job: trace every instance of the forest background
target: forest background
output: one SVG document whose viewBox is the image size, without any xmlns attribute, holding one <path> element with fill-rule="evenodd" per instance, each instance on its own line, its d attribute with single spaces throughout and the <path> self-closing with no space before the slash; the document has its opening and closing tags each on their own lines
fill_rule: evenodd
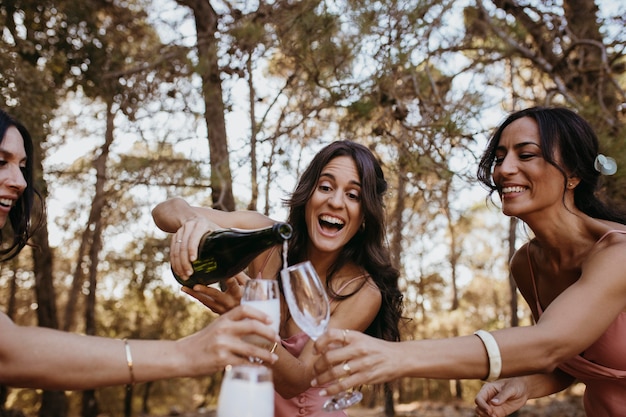
<svg viewBox="0 0 626 417">
<path fill-rule="evenodd" d="M 386 197 L 388 237 L 396 265 L 401 269 L 406 317 L 411 319 L 403 329 L 403 339 L 444 337 L 468 334 L 475 330 L 531 324 L 529 312 L 510 281 L 506 264 L 512 250 L 529 235 L 527 230 L 499 213 L 497 198 L 488 204 L 486 191 L 475 185 L 476 160 L 490 132 L 506 113 L 533 105 L 566 105 L 589 119 L 600 137 L 602 151 L 626 167 L 626 30 L 626 6 L 620 2 L 584 0 L 277 0 L 273 1 L 155 0 L 1 0 L 0 9 L 0 106 L 21 120 L 33 134 L 37 156 L 38 184 L 48 207 L 32 246 L 2 268 L 0 276 L 0 307 L 18 323 L 121 338 L 177 339 L 209 323 L 215 316 L 177 289 L 168 267 L 168 237 L 154 226 L 149 211 L 164 199 L 180 195 L 192 203 L 228 210 L 253 209 L 284 220 L 283 203 L 314 151 L 339 137 L 365 143 L 380 159 L 391 187 Z M 206 409 L 215 406 L 221 375 L 182 379 L 80 392 L 61 392 L 0 388 L 0 410 L 12 409 L 39 416 L 162 414 Z M 408 379 L 390 383 L 393 394 L 385 397 L 365 386 L 365 407 L 382 406 L 386 415 L 393 415 L 400 404 L 423 400 L 470 404 L 481 382 Z M 620 169 L 604 183 L 603 191 L 621 205 L 626 202 L 626 171 Z"/>
</svg>

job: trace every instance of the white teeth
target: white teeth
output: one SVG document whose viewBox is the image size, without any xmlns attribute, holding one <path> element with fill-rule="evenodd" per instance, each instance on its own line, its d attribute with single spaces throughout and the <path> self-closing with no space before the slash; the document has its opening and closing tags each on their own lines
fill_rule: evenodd
<svg viewBox="0 0 626 417">
<path fill-rule="evenodd" d="M 325 222 L 337 225 L 343 225 L 343 223 L 341 220 L 331 216 L 327 215 L 322 215 L 319 219 Z"/>
<path fill-rule="evenodd" d="M 501 190 L 503 194 L 517 192 L 521 192 L 525 191 L 526 188 L 525 187 L 517 186 L 514 186 L 510 187 L 505 187 Z"/>
<path fill-rule="evenodd" d="M 13 202 L 13 200 L 9 199 L 0 199 L 0 205 L 8 206 L 12 206 Z"/>
</svg>

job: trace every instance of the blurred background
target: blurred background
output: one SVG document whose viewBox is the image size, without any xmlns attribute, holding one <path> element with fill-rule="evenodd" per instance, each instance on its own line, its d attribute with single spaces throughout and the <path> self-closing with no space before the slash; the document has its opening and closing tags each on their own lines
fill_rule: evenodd
<svg viewBox="0 0 626 417">
<path fill-rule="evenodd" d="M 312 154 L 332 140 L 347 139 L 366 144 L 379 157 L 391 188 L 386 199 L 388 237 L 405 297 L 404 339 L 449 337 L 488 329 L 531 324 L 530 313 L 509 279 L 506 262 L 515 247 L 528 238 L 528 229 L 499 213 L 497 196 L 491 199 L 475 180 L 477 160 L 492 129 L 507 113 L 534 105 L 566 105 L 591 122 L 600 138 L 602 152 L 617 159 L 619 170 L 605 181 L 603 192 L 620 204 L 626 203 L 626 40 L 626 4 L 608 0 L 274 0 L 0 0 L 0 107 L 20 119 L 34 135 L 38 186 L 47 204 L 43 227 L 18 258 L 2 266 L 0 274 L 0 307 L 18 323 L 114 337 L 176 339 L 214 320 L 212 312 L 180 292 L 169 270 L 169 237 L 154 226 L 149 211 L 159 202 L 178 195 L 192 203 L 226 210 L 253 209 L 284 221 L 283 203 Z M 0 388 L 0 413 L 48 416 L 121 416 L 197 412 L 214 408 L 222 375 L 183 379 L 81 392 L 56 392 Z M 481 381 L 444 381 L 408 379 L 392 382 L 389 396 L 365 386 L 363 406 L 388 416 L 403 413 L 403 404 L 440 404 L 469 408 Z"/>
</svg>

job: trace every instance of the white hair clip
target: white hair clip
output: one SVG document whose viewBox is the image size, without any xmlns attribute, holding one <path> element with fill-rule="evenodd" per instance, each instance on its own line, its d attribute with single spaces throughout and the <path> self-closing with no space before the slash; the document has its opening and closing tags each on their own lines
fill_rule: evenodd
<svg viewBox="0 0 626 417">
<path fill-rule="evenodd" d="M 594 168 L 599 172 L 604 175 L 611 175 L 615 174 L 617 170 L 617 166 L 616 162 L 614 158 L 608 157 L 602 154 L 598 154 L 594 162 Z"/>
</svg>

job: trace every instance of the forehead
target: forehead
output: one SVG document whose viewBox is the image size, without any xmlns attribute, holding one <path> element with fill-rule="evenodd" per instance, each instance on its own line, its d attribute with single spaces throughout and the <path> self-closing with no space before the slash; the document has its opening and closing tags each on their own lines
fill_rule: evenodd
<svg viewBox="0 0 626 417">
<path fill-rule="evenodd" d="M 329 161 L 324 167 L 321 172 L 320 179 L 329 176 L 333 176 L 335 180 L 342 180 L 354 182 L 360 182 L 360 179 L 356 163 L 350 156 L 338 156 Z"/>
<path fill-rule="evenodd" d="M 514 121 L 504 128 L 500 137 L 498 147 L 509 147 L 507 146 L 523 143 L 532 143 L 540 145 L 540 136 L 538 124 L 533 118 L 528 117 L 524 117 Z"/>
<path fill-rule="evenodd" d="M 21 160 L 26 158 L 26 154 L 24 145 L 24 141 L 22 136 L 16 127 L 12 126 L 8 128 L 2 141 L 0 144 L 0 151 L 8 155 L 14 156 L 18 159 Z"/>
</svg>

